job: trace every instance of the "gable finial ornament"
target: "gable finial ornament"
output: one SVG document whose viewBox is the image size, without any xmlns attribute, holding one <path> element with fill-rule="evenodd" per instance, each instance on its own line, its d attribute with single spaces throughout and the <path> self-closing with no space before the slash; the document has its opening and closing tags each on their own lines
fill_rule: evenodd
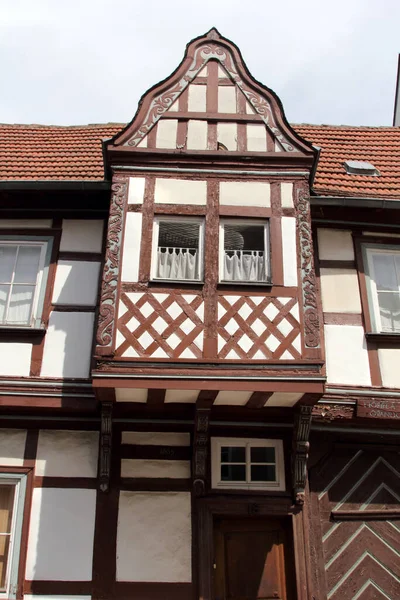
<svg viewBox="0 0 400 600">
<path fill-rule="evenodd" d="M 212 27 L 207 33 L 205 37 L 208 39 L 215 40 L 217 40 L 221 38 L 221 36 L 217 29 L 214 27 Z"/>
</svg>

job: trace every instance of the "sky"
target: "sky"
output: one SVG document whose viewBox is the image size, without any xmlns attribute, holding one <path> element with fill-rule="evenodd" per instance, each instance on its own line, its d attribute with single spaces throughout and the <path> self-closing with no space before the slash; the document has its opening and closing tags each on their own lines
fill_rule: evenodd
<svg viewBox="0 0 400 600">
<path fill-rule="evenodd" d="M 287 119 L 292 123 L 336 124 L 378 126 L 392 124 L 400 39 L 400 0 L 215 0 L 192 1 L 188 0 L 40 0 L 0 0 L 0 122 L 66 125 L 130 121 L 136 111 L 139 98 L 151 86 L 170 74 L 181 61 L 187 42 L 216 26 L 221 34 L 238 44 L 249 69 L 255 78 L 274 90 L 282 100 Z"/>
</svg>

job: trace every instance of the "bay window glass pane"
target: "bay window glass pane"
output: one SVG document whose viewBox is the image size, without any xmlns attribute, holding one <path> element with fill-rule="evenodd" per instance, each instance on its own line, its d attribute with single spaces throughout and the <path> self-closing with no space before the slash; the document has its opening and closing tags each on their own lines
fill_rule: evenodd
<svg viewBox="0 0 400 600">
<path fill-rule="evenodd" d="M 251 463 L 275 463 L 275 448 L 271 447 L 251 447 L 250 453 L 251 459 Z"/>
<path fill-rule="evenodd" d="M 230 224 L 226 223 L 224 226 L 224 280 L 229 281 L 234 281 L 259 282 L 266 281 L 266 266 L 265 229 L 264 225 L 244 224 Z"/>
<path fill-rule="evenodd" d="M 10 291 L 11 287 L 8 285 L 0 285 L 0 322 L 4 322 L 6 318 L 6 310 L 8 298 L 8 295 Z"/>
<path fill-rule="evenodd" d="M 232 462 L 235 463 L 246 463 L 246 451 L 245 447 L 221 447 L 221 462 L 224 463 Z"/>
<path fill-rule="evenodd" d="M 17 246 L 5 245 L 0 245 L 0 283 L 10 283 L 12 279 L 15 263 L 16 254 L 17 250 Z"/>
<path fill-rule="evenodd" d="M 7 318 L 7 323 L 24 324 L 29 324 L 31 319 L 32 308 L 35 286 L 15 285 L 12 288 L 11 296 Z"/>
<path fill-rule="evenodd" d="M 377 290 L 398 291 L 398 284 L 396 271 L 394 257 L 392 254 L 377 253 L 372 256 L 374 271 L 374 278 Z"/>
<path fill-rule="evenodd" d="M 221 481 L 227 481 L 246 482 L 246 465 L 230 465 L 221 465 Z"/>
<path fill-rule="evenodd" d="M 200 223 L 164 221 L 160 221 L 159 226 L 159 235 L 157 253 L 157 262 L 156 277 L 164 279 L 191 280 L 196 280 L 200 279 L 199 257 L 200 231 Z"/>
<path fill-rule="evenodd" d="M 11 485 L 1 485 L 0 488 L 0 590 L 5 591 L 6 581 L 7 567 L 9 556 L 10 538 L 12 522 L 12 515 L 14 500 L 15 487 Z"/>
<path fill-rule="evenodd" d="M 396 292 L 378 292 L 378 299 L 381 324 L 381 329 L 384 331 L 400 331 L 400 294 Z"/>
<path fill-rule="evenodd" d="M 38 273 L 41 250 L 41 246 L 31 246 L 25 245 L 19 247 L 15 274 L 14 283 L 36 283 Z"/>
<path fill-rule="evenodd" d="M 251 465 L 251 482 L 267 482 L 276 481 L 276 467 L 273 465 Z"/>
</svg>

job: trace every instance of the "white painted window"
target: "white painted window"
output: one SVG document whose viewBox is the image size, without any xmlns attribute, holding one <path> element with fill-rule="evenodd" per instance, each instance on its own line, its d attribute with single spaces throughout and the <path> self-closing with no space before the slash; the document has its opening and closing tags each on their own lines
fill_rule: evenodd
<svg viewBox="0 0 400 600">
<path fill-rule="evenodd" d="M 154 224 L 152 262 L 152 280 L 181 281 L 203 281 L 204 229 L 204 219 L 192 217 L 156 217 Z"/>
<path fill-rule="evenodd" d="M 23 508 L 26 486 L 26 476 L 19 474 L 0 474 L 0 598 L 15 598 L 17 592 L 18 568 L 23 514 Z"/>
<path fill-rule="evenodd" d="M 212 488 L 238 489 L 275 490 L 280 491 L 285 489 L 283 450 L 282 440 L 271 440 L 236 438 L 211 438 L 212 473 Z"/>
<path fill-rule="evenodd" d="M 33 327 L 40 325 L 40 314 L 43 301 L 42 291 L 45 284 L 47 271 L 45 267 L 49 244 L 45 241 L 26 240 L 22 241 L 0 239 L 0 325 Z"/>
<path fill-rule="evenodd" d="M 400 250 L 392 247 L 378 246 L 365 246 L 364 250 L 366 258 L 367 268 L 367 283 L 372 325 L 374 331 L 378 332 L 395 333 L 400 333 Z"/>
<path fill-rule="evenodd" d="M 221 282 L 248 283 L 260 284 L 269 282 L 270 278 L 269 241 L 268 223 L 252 220 L 222 219 L 220 223 L 220 237 L 219 278 Z"/>
</svg>

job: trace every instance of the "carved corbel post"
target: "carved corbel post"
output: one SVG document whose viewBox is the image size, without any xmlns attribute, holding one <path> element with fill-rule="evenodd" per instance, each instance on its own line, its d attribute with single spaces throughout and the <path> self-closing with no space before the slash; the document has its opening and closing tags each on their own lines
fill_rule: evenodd
<svg viewBox="0 0 400 600">
<path fill-rule="evenodd" d="M 297 414 L 296 412 L 293 435 L 292 460 L 292 475 L 294 502 L 298 505 L 303 505 L 305 497 L 305 490 L 307 478 L 307 464 L 309 452 L 309 437 L 311 426 L 311 422 L 313 406 L 304 404 L 299 407 Z"/>
<path fill-rule="evenodd" d="M 209 420 L 210 408 L 198 408 L 197 406 L 195 417 L 195 426 L 193 446 L 193 460 L 192 469 L 193 489 L 195 496 L 203 496 L 205 492 L 207 469 L 207 462 L 209 442 Z"/>
<path fill-rule="evenodd" d="M 103 492 L 108 492 L 110 483 L 112 435 L 112 416 L 113 402 L 107 402 L 101 402 L 101 418 L 100 441 L 99 466 L 99 489 Z"/>
</svg>

